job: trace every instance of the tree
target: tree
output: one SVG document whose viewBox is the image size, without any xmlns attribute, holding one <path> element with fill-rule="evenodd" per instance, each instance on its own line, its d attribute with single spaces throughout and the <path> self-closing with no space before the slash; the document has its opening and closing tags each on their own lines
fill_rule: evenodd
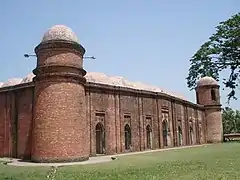
<svg viewBox="0 0 240 180">
<path fill-rule="evenodd" d="M 196 87 L 196 81 L 200 78 L 206 76 L 210 76 L 214 78 L 219 82 L 219 77 L 220 73 L 224 70 L 230 71 L 229 77 L 223 79 L 223 83 L 225 87 L 230 89 L 228 96 L 228 100 L 232 99 L 236 99 L 235 92 L 236 88 L 240 82 L 239 78 L 240 76 L 240 13 L 237 13 L 227 20 L 219 23 L 219 24 L 216 28 L 216 33 L 211 36 L 208 41 L 203 44 L 200 48 L 193 56 L 190 60 L 190 65 L 188 77 L 186 78 L 188 87 L 192 90 Z"/>
<path fill-rule="evenodd" d="M 228 107 L 226 107 L 223 111 L 222 115 L 223 129 L 224 134 L 233 133 L 235 133 L 240 132 L 240 111 L 238 110 L 234 111 L 234 110 Z"/>
</svg>

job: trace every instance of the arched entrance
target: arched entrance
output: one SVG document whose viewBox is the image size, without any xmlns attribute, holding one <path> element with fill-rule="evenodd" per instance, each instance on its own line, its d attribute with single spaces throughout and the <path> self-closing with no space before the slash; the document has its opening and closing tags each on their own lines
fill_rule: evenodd
<svg viewBox="0 0 240 180">
<path fill-rule="evenodd" d="M 130 150 L 131 144 L 131 129 L 129 125 L 127 123 L 124 128 L 125 134 L 125 150 Z"/>
<path fill-rule="evenodd" d="M 164 146 L 168 146 L 168 125 L 167 121 L 163 121 L 162 123 L 163 133 L 163 144 Z"/>
<path fill-rule="evenodd" d="M 202 141 L 202 128 L 200 123 L 199 125 L 199 143 L 203 142 Z"/>
<path fill-rule="evenodd" d="M 181 126 L 178 126 L 178 138 L 179 146 L 183 145 L 182 144 L 182 131 Z"/>
<path fill-rule="evenodd" d="M 190 139 L 189 137 L 190 141 L 191 146 L 193 143 L 193 129 L 191 125 L 190 128 Z"/>
<path fill-rule="evenodd" d="M 104 128 L 102 124 L 100 123 L 99 122 L 96 126 L 96 154 L 104 154 L 105 152 L 105 137 Z"/>
<path fill-rule="evenodd" d="M 149 124 L 148 126 L 147 124 L 146 131 L 147 139 L 146 137 L 147 143 L 147 149 L 152 149 L 152 130 Z"/>
</svg>

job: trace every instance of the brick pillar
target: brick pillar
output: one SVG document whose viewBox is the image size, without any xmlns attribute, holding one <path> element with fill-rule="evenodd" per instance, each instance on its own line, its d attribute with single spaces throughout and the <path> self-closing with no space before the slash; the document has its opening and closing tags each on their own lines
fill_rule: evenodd
<svg viewBox="0 0 240 180">
<path fill-rule="evenodd" d="M 106 130 L 106 154 L 115 154 L 116 152 L 116 137 L 115 130 L 116 132 L 115 125 L 115 97 L 113 92 L 109 92 L 108 99 L 109 102 L 107 110 L 106 125 L 105 124 Z"/>
<path fill-rule="evenodd" d="M 78 43 L 74 34 L 70 29 L 64 26 L 53 26 L 44 36 L 42 41 L 35 49 L 37 57 L 37 67 L 32 71 L 36 76 L 33 80 L 35 84 L 33 123 L 33 134 L 32 157 L 32 161 L 39 162 L 66 162 L 87 160 L 89 157 L 89 138 L 88 134 L 89 129 L 87 126 L 85 92 L 84 85 L 86 81 L 84 77 L 86 73 L 82 66 L 85 49 Z"/>
<path fill-rule="evenodd" d="M 139 110 L 138 108 L 139 112 L 139 118 L 140 126 L 139 124 L 140 134 L 140 149 L 142 152 L 145 148 L 144 133 L 145 128 L 144 127 L 143 111 L 143 105 L 142 103 L 143 99 L 140 95 L 138 98 L 138 103 L 139 107 L 138 105 Z"/>
<path fill-rule="evenodd" d="M 186 130 L 186 124 L 185 126 L 186 122 L 185 123 L 186 119 L 186 111 L 184 110 L 185 108 L 183 105 L 181 108 L 181 116 L 182 122 L 181 120 L 182 125 L 181 123 L 182 131 L 182 144 L 183 146 L 187 145 Z"/>
<path fill-rule="evenodd" d="M 219 90 L 220 86 L 219 86 L 217 81 L 211 77 L 202 77 L 197 83 L 196 91 L 198 102 L 199 104 L 204 105 L 205 112 L 206 128 L 206 134 L 205 132 L 207 143 L 219 143 L 223 141 L 223 135 L 222 118 L 221 109 L 220 94 Z"/>
<path fill-rule="evenodd" d="M 118 89 L 116 91 L 117 93 L 115 95 L 115 112 L 116 128 L 116 152 L 119 153 L 121 152 L 121 139 L 120 135 L 121 137 L 120 129 L 121 131 L 120 115 L 120 95 Z"/>
<path fill-rule="evenodd" d="M 170 143 L 168 145 L 169 147 L 173 147 L 174 145 L 174 133 L 173 130 L 174 132 L 173 122 L 174 118 L 173 120 L 173 113 L 172 115 L 173 109 L 171 105 L 171 102 L 169 102 L 169 108 L 168 119 L 168 123 L 170 131 L 170 138 L 169 136 Z"/>
<path fill-rule="evenodd" d="M 162 148 L 164 147 L 163 140 L 163 130 L 162 123 L 163 119 L 162 115 L 163 117 L 162 110 L 162 100 L 160 99 L 158 99 L 158 122 L 159 126 L 158 124 L 159 128 L 159 145 L 160 147 L 158 148 Z"/>
<path fill-rule="evenodd" d="M 88 144 L 90 151 L 90 157 L 92 154 L 92 145 L 91 141 L 93 137 L 92 136 L 92 132 L 91 134 L 92 129 L 91 114 L 91 97 L 90 88 L 88 87 L 89 88 L 85 88 L 86 94 L 86 115 L 87 127 L 89 131 L 88 134 L 90 142 L 89 140 Z"/>
<path fill-rule="evenodd" d="M 153 127 L 153 149 L 158 149 L 159 147 L 159 112 L 158 105 L 158 101 L 157 99 L 153 99 L 154 107 L 153 105 L 154 110 L 153 123 L 152 129 Z"/>
</svg>

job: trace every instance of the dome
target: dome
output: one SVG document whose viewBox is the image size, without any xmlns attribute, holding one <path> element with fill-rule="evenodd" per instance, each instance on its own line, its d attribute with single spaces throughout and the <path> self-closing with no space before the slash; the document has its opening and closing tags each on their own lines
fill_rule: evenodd
<svg viewBox="0 0 240 180">
<path fill-rule="evenodd" d="M 218 83 L 214 78 L 207 76 L 206 77 L 200 78 L 200 79 L 197 83 L 197 87 L 211 85 L 218 85 Z"/>
<path fill-rule="evenodd" d="M 145 90 L 155 92 L 159 92 L 163 93 L 180 98 L 181 99 L 186 99 L 182 96 L 178 95 L 174 93 L 171 93 L 160 88 L 143 83 L 139 82 L 132 82 L 128 80 L 123 77 L 115 76 L 109 76 L 103 73 L 93 72 L 87 72 L 86 77 L 85 75 L 87 82 L 89 82 L 103 84 L 114 86 L 131 88 L 134 89 L 141 90 Z M 1 86 L 4 87 L 9 86 L 13 86 L 18 84 L 32 82 L 33 78 L 35 76 L 32 72 L 22 79 L 14 78 L 7 81 L 9 82 L 1 83 L 0 81 L 0 88 Z"/>
<path fill-rule="evenodd" d="M 13 86 L 21 83 L 22 79 L 18 78 L 11 78 L 13 79 L 9 79 L 7 82 L 3 83 L 2 87 Z"/>
<path fill-rule="evenodd" d="M 87 82 L 91 82 L 96 83 L 105 84 L 113 86 L 124 87 L 141 90 L 145 90 L 155 92 L 160 92 L 173 96 L 183 99 L 186 99 L 182 96 L 179 96 L 174 93 L 170 93 L 166 91 L 164 91 L 160 88 L 146 84 L 139 82 L 131 82 L 123 77 L 115 76 L 109 76 L 103 73 L 91 72 L 87 72 L 86 76 Z"/>
<path fill-rule="evenodd" d="M 25 83 L 32 82 L 32 81 L 35 76 L 33 73 L 28 74 L 25 78 L 22 79 L 21 83 Z"/>
<path fill-rule="evenodd" d="M 63 40 L 77 42 L 78 44 L 78 39 L 74 32 L 71 29 L 64 25 L 55 25 L 46 32 L 45 33 L 42 39 L 42 42 L 45 42 L 51 40 Z"/>
</svg>

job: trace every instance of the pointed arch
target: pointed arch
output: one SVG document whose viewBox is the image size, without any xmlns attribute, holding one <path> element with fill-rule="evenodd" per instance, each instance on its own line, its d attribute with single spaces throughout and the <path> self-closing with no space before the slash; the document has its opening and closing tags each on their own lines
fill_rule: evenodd
<svg viewBox="0 0 240 180">
<path fill-rule="evenodd" d="M 147 149 L 152 149 L 152 129 L 150 125 L 147 125 L 146 128 L 146 132 L 147 138 L 146 136 L 147 144 Z"/>
<path fill-rule="evenodd" d="M 211 89 L 211 97 L 212 101 L 216 101 L 217 97 L 216 99 L 216 93 L 214 89 Z"/>
<path fill-rule="evenodd" d="M 178 127 L 178 138 L 179 146 L 183 145 L 182 144 L 182 129 L 180 125 Z"/>
<path fill-rule="evenodd" d="M 125 150 L 130 150 L 132 144 L 131 129 L 129 125 L 127 123 L 124 127 L 125 137 Z"/>
<path fill-rule="evenodd" d="M 194 135 L 192 134 L 194 133 L 193 130 L 192 124 L 189 129 L 190 133 L 190 139 L 189 137 L 191 146 L 193 143 L 193 139 Z"/>
<path fill-rule="evenodd" d="M 202 126 L 199 122 L 199 143 L 202 143 Z"/>
<path fill-rule="evenodd" d="M 168 123 L 165 119 L 162 123 L 163 137 L 163 146 L 168 146 Z"/>
<path fill-rule="evenodd" d="M 104 154 L 105 152 L 104 153 L 105 149 L 105 132 L 103 124 L 99 122 L 96 126 L 95 128 L 96 134 L 96 154 Z"/>
</svg>

